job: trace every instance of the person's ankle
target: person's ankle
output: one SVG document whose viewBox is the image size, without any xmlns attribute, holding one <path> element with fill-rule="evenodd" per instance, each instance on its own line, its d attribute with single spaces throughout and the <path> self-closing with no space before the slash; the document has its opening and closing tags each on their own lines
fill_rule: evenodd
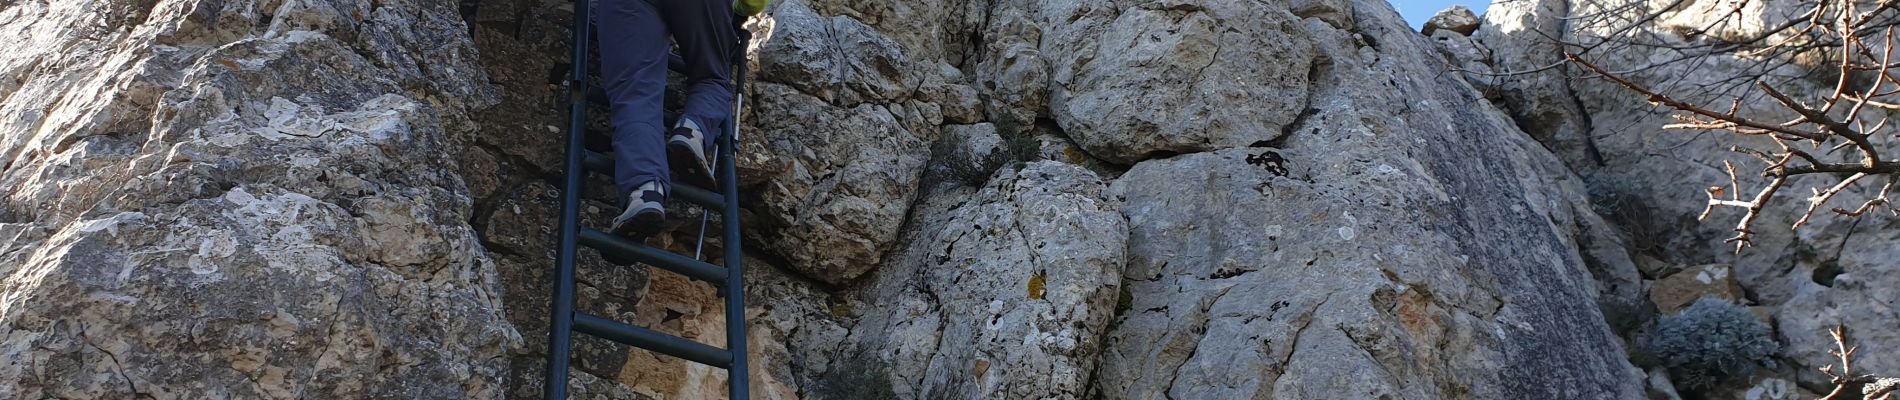
<svg viewBox="0 0 1900 400">
<path fill-rule="evenodd" d="M 675 129 L 682 128 L 688 129 L 692 133 L 697 134 L 704 138 L 705 133 L 700 124 L 691 117 L 682 116 L 675 125 Z"/>
</svg>

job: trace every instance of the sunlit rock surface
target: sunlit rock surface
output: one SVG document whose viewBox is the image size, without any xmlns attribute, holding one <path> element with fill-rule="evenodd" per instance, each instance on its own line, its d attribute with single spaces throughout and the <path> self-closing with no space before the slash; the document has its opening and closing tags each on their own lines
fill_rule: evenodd
<svg viewBox="0 0 1900 400">
<path fill-rule="evenodd" d="M 1589 131 L 1576 110 L 1559 110 L 1551 128 L 1523 122 L 1556 101 L 1514 108 L 1501 83 L 1460 76 L 1454 65 L 1489 65 L 1485 27 L 1453 47 L 1409 30 L 1385 2 L 1366 0 L 1264 2 L 1071 0 L 1047 2 L 783 0 L 755 21 L 741 147 L 752 391 L 757 398 L 1627 398 L 1641 396 L 1647 376 L 1625 361 L 1626 312 L 1645 297 L 1640 270 L 1614 227 L 1593 210 L 1570 149 L 1536 141 Z M 570 3 L 518 0 L 447 3 L 327 1 L 245 2 L 101 0 L 67 4 L 0 4 L 0 37 L 18 38 L 0 62 L 0 179 L 9 189 L 0 210 L 0 317 L 1 397 L 122 398 L 536 398 L 541 392 L 564 132 Z M 579 309 L 713 345 L 724 345 L 726 315 L 714 287 L 639 266 L 618 266 L 582 251 Z M 722 398 L 726 372 L 594 339 L 577 340 L 573 387 L 580 398 Z M 665 230 L 648 244 L 688 254 L 697 248 L 699 210 L 676 203 Z M 590 226 L 602 225 L 621 205 L 603 177 L 589 176 L 581 214 Z"/>
</svg>

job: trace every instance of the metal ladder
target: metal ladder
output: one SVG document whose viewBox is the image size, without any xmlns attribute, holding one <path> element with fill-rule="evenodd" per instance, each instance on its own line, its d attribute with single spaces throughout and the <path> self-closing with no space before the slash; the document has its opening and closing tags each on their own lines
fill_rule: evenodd
<svg viewBox="0 0 1900 400">
<path fill-rule="evenodd" d="M 744 287 L 735 148 L 739 122 L 738 112 L 716 143 L 716 190 L 674 183 L 671 196 L 712 211 L 719 210 L 723 225 L 724 267 L 658 249 L 603 231 L 581 226 L 579 212 L 583 173 L 590 172 L 612 175 L 613 159 L 607 155 L 587 151 L 584 146 L 586 110 L 590 98 L 601 97 L 588 88 L 591 0 L 574 0 L 574 43 L 568 80 L 570 111 L 561 216 L 561 231 L 552 299 L 549 338 L 549 360 L 545 390 L 548 400 L 567 399 L 572 333 L 577 332 L 727 370 L 730 399 L 748 399 Z M 590 246 L 609 259 L 633 260 L 715 285 L 725 299 L 727 344 L 723 349 L 575 310 L 575 271 L 578 246 Z M 746 71 L 742 45 L 736 47 L 734 78 L 735 111 L 743 106 Z M 735 25 L 741 45 L 748 41 L 749 33 Z M 703 245 L 705 223 L 701 221 Z"/>
</svg>

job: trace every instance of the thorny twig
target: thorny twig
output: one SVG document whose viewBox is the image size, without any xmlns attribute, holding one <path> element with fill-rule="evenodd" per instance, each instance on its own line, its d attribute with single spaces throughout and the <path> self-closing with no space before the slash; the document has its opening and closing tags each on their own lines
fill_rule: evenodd
<svg viewBox="0 0 1900 400">
<path fill-rule="evenodd" d="M 1818 369 L 1829 377 L 1836 387 L 1820 400 L 1835 400 L 1855 398 L 1842 395 L 1858 394 L 1860 399 L 1875 400 L 1888 400 L 1895 391 L 1900 389 L 1900 378 L 1875 376 L 1876 375 L 1854 375 L 1852 371 L 1852 361 L 1858 350 L 1858 346 L 1848 347 L 1844 325 L 1838 325 L 1828 331 L 1836 345 L 1836 349 L 1828 352 L 1840 360 L 1838 373 L 1832 364 Z"/>
</svg>

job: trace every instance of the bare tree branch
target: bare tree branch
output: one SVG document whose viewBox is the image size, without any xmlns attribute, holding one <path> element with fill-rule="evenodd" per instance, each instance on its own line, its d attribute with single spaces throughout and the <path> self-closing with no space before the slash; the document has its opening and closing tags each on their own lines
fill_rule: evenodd
<svg viewBox="0 0 1900 400">
<path fill-rule="evenodd" d="M 1714 186 L 1707 189 L 1708 203 L 1699 219 L 1707 220 L 1718 207 L 1734 207 L 1745 211 L 1727 242 L 1735 243 L 1737 253 L 1753 244 L 1754 223 L 1770 201 L 1794 178 L 1803 175 L 1834 175 L 1838 181 L 1809 189 L 1806 211 L 1789 227 L 1795 231 L 1810 224 L 1815 214 L 1836 198 L 1855 189 L 1869 177 L 1887 177 L 1886 183 L 1853 210 L 1833 208 L 1834 213 L 1854 218 L 1890 203 L 1888 197 L 1900 174 L 1900 163 L 1883 159 L 1884 147 L 1874 139 L 1891 135 L 1886 116 L 1866 116 L 1867 109 L 1900 110 L 1900 102 L 1883 100 L 1900 94 L 1894 51 L 1895 24 L 1900 24 L 1900 0 L 1818 0 L 1807 12 L 1749 36 L 1708 46 L 1703 55 L 1749 48 L 1748 57 L 1762 57 L 1769 66 L 1759 74 L 1736 76 L 1750 79 L 1758 92 L 1798 117 L 1778 123 L 1743 114 L 1743 96 L 1734 97 L 1724 112 L 1684 100 L 1665 84 L 1663 90 L 1631 80 L 1627 75 L 1661 65 L 1653 62 L 1635 69 L 1614 72 L 1584 59 L 1583 55 L 1607 45 L 1639 45 L 1622 38 L 1651 34 L 1638 28 L 1659 20 L 1683 2 L 1644 12 L 1627 20 L 1631 25 L 1615 28 L 1594 44 L 1562 43 L 1579 51 L 1565 52 L 1565 60 L 1589 73 L 1644 96 L 1647 101 L 1681 112 L 1665 129 L 1730 132 L 1737 135 L 1766 137 L 1777 149 L 1766 151 L 1735 146 L 1731 149 L 1763 163 L 1759 175 L 1767 182 L 1750 198 L 1742 198 L 1742 180 L 1733 164 L 1725 164 L 1729 179 L 1728 187 Z M 1788 83 L 1771 83 L 1768 72 L 1794 59 L 1826 59 L 1832 67 L 1809 69 L 1810 73 L 1831 73 L 1831 89 L 1805 102 L 1778 86 Z M 1742 14 L 1739 3 L 1717 17 L 1715 21 L 1682 35 L 1688 38 L 1702 38 Z M 1632 3 L 1577 17 L 1609 21 L 1631 13 L 1641 2 Z"/>
<path fill-rule="evenodd" d="M 1823 373 L 1831 377 L 1831 382 L 1837 386 L 1821 400 L 1830 400 L 1857 399 L 1877 400 L 1887 399 L 1900 388 L 1900 378 L 1869 375 L 1854 375 L 1852 369 L 1853 357 L 1858 353 L 1858 346 L 1850 347 L 1846 344 L 1847 340 L 1844 324 L 1827 331 L 1836 344 L 1836 349 L 1828 352 L 1840 360 L 1840 368 L 1838 372 L 1833 369 L 1834 365 L 1829 365 L 1818 369 Z M 1857 397 L 1841 397 L 1851 395 Z"/>
</svg>

